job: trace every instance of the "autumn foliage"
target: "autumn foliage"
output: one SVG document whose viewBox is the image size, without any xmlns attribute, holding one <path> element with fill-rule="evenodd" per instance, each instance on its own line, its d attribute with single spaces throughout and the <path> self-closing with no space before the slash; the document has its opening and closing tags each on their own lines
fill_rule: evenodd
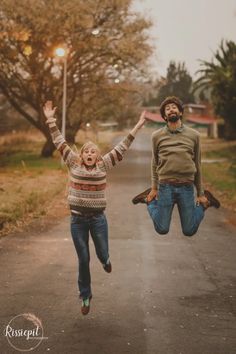
<svg viewBox="0 0 236 354">
<path fill-rule="evenodd" d="M 85 120 L 102 119 L 112 113 L 118 106 L 120 111 L 131 102 L 130 94 L 136 92 L 138 87 L 137 82 L 142 82 L 147 72 L 147 60 L 151 52 L 147 31 L 151 24 L 148 20 L 130 11 L 131 0 L 69 0 L 43 0 L 39 1 L 31 0 L 2 0 L 0 6 L 0 14 L 1 18 L 0 27 L 1 38 L 0 43 L 0 89 L 2 93 L 16 110 L 35 127 L 43 133 L 47 140 L 42 152 L 42 156 L 49 156 L 53 153 L 54 147 L 43 118 L 42 105 L 47 99 L 51 99 L 58 107 L 58 122 L 60 126 L 61 115 L 63 60 L 55 57 L 55 48 L 62 45 L 67 51 L 67 84 L 68 82 L 66 133 L 67 139 L 73 142 L 76 133 Z"/>
</svg>

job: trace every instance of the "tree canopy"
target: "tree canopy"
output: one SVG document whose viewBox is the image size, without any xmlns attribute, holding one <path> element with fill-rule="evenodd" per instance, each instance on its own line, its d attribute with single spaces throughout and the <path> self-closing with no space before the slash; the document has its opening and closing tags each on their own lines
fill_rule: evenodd
<svg viewBox="0 0 236 354">
<path fill-rule="evenodd" d="M 156 95 L 152 95 L 146 104 L 155 105 L 160 105 L 163 100 L 168 96 L 176 96 L 180 98 L 183 103 L 194 103 L 195 101 L 194 96 L 192 92 L 192 77 L 188 72 L 184 62 L 176 63 L 175 61 L 171 61 L 167 69 L 167 73 L 166 77 L 162 77 L 161 80 L 157 81 L 155 86 L 157 90 Z"/>
<path fill-rule="evenodd" d="M 188 72 L 184 62 L 182 63 L 175 63 L 175 61 L 171 61 L 167 70 L 167 74 L 165 82 L 163 86 L 161 86 L 157 99 L 159 104 L 168 96 L 177 96 L 181 99 L 183 103 L 194 103 L 194 96 L 192 92 L 192 78 Z"/>
<path fill-rule="evenodd" d="M 224 118 L 225 124 L 225 137 L 228 139 L 236 139 L 236 44 L 232 41 L 222 41 L 211 62 L 201 61 L 201 69 L 197 72 L 200 74 L 200 78 L 195 82 L 195 89 L 202 90 L 210 89 L 210 93 L 212 101 L 216 114 L 217 114 Z"/>
<path fill-rule="evenodd" d="M 56 47 L 63 46 L 67 52 L 67 91 L 67 107 L 66 136 L 69 141 L 73 141 L 77 131 L 85 119 L 96 117 L 106 105 L 119 103 L 117 92 L 135 92 L 135 87 L 132 83 L 145 76 L 146 68 L 145 64 L 151 52 L 151 48 L 148 42 L 147 29 L 151 26 L 150 22 L 141 16 L 130 11 L 131 0 L 49 0 L 22 0 L 18 2 L 11 0 L 2 0 L 0 6 L 0 15 L 1 19 L 0 30 L 0 89 L 14 108 L 24 116 L 29 122 L 43 133 L 47 140 L 42 152 L 43 156 L 50 156 L 54 149 L 49 133 L 44 121 L 42 106 L 47 99 L 51 99 L 58 107 L 58 120 L 60 125 L 61 116 L 59 107 L 62 99 L 62 81 L 63 69 L 62 60 L 56 57 L 54 52 Z"/>
</svg>

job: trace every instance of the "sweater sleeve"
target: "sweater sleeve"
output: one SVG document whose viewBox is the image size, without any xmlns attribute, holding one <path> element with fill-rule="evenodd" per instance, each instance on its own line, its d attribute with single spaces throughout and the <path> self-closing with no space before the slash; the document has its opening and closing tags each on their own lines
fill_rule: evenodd
<svg viewBox="0 0 236 354">
<path fill-rule="evenodd" d="M 198 134 L 195 146 L 194 156 L 194 160 L 196 168 L 196 172 L 194 182 L 197 192 L 197 196 L 200 196 L 204 194 L 204 192 L 202 188 L 202 180 L 201 161 L 201 150 L 200 141 L 200 137 Z"/>
<path fill-rule="evenodd" d="M 130 134 L 126 137 L 118 144 L 108 153 L 103 156 L 101 161 L 102 167 L 104 167 L 106 171 L 107 171 L 113 168 L 118 162 L 122 160 L 126 151 L 128 150 L 134 139 L 134 136 Z"/>
<path fill-rule="evenodd" d="M 52 140 L 56 148 L 60 153 L 64 161 L 69 168 L 73 162 L 77 159 L 77 155 L 70 147 L 65 140 L 63 136 L 57 126 L 55 122 L 51 122 L 48 124 L 50 133 L 51 134 Z"/>
<path fill-rule="evenodd" d="M 152 152 L 151 169 L 151 185 L 153 189 L 158 189 L 158 178 L 157 169 L 158 161 L 158 157 L 156 149 L 156 140 L 154 136 L 152 136 Z"/>
</svg>

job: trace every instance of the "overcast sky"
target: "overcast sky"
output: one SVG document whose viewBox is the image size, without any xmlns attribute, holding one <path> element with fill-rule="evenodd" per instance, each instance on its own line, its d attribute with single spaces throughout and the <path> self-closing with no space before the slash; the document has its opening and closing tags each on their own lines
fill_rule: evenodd
<svg viewBox="0 0 236 354">
<path fill-rule="evenodd" d="M 236 41 L 236 0 L 133 0 L 133 9 L 146 15 L 153 21 L 153 27 L 151 31 L 151 35 L 156 46 L 155 57 L 152 61 L 155 71 L 164 76 L 170 60 L 180 61 L 184 61 L 189 72 L 192 76 L 199 68 L 199 64 L 198 59 L 210 61 L 212 58 L 222 39 L 226 39 Z"/>
</svg>

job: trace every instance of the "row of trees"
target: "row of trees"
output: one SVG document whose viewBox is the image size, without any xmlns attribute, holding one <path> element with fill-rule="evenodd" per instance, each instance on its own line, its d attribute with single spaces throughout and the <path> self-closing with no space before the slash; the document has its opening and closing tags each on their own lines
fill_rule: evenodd
<svg viewBox="0 0 236 354">
<path fill-rule="evenodd" d="M 223 42 L 223 40 L 214 56 L 213 62 L 201 61 L 201 69 L 197 72 L 200 74 L 200 78 L 195 82 L 195 88 L 203 92 L 210 89 L 211 98 L 216 113 L 224 119 L 225 125 L 225 137 L 230 140 L 236 139 L 236 43 L 229 41 Z"/>
<path fill-rule="evenodd" d="M 148 105 L 153 106 L 159 105 L 167 96 L 173 96 L 173 95 L 177 96 L 185 103 L 191 103 L 195 102 L 195 98 L 193 92 L 193 81 L 191 76 L 188 72 L 185 63 L 176 63 L 175 61 L 171 61 L 167 69 L 167 76 L 160 79 L 157 79 L 155 83 L 153 84 L 154 90 L 150 93 L 148 98 L 144 100 L 144 105 Z"/>
<path fill-rule="evenodd" d="M 136 104 L 141 85 L 147 74 L 145 64 L 152 50 L 148 42 L 147 30 L 152 24 L 141 16 L 130 11 L 131 0 L 39 0 L 22 0 L 18 3 L 14 0 L 2 0 L 0 6 L 0 91 L 20 114 L 46 137 L 46 142 L 42 150 L 42 156 L 49 156 L 53 153 L 54 149 L 48 129 L 45 125 L 42 109 L 43 103 L 50 98 L 58 107 L 58 123 L 60 127 L 61 112 L 63 64 L 54 56 L 54 51 L 57 46 L 63 46 L 67 48 L 67 59 L 68 65 L 67 76 L 68 90 L 66 130 L 66 137 L 69 142 L 74 142 L 76 133 L 85 120 L 117 115 L 123 117 L 125 113 L 132 115 L 131 102 Z"/>
<path fill-rule="evenodd" d="M 85 121 L 112 117 L 120 121 L 132 117 L 142 97 L 143 84 L 148 77 L 147 60 L 152 51 L 147 33 L 151 23 L 141 16 L 130 11 L 131 0 L 56 0 L 23 0 L 19 2 L 12 0 L 2 0 L 0 6 L 0 91 L 8 101 L 28 122 L 41 131 L 46 138 L 46 142 L 42 150 L 42 156 L 50 156 L 55 149 L 44 121 L 42 106 L 46 100 L 51 99 L 58 107 L 58 123 L 60 127 L 61 112 L 63 64 L 54 54 L 56 46 L 63 46 L 67 48 L 68 69 L 67 74 L 68 90 L 66 130 L 66 137 L 69 142 L 74 142 L 75 134 Z M 167 95 L 178 95 L 184 103 L 194 102 L 196 90 L 203 98 L 205 91 L 212 101 L 216 112 L 225 119 L 226 139 L 236 139 L 236 44 L 231 41 L 222 42 L 211 63 L 202 60 L 198 80 L 194 83 L 184 63 L 177 63 L 171 61 L 167 71 L 167 77 L 154 83 L 155 92 L 146 100 L 145 104 L 158 105 Z"/>
<path fill-rule="evenodd" d="M 225 122 L 225 138 L 231 140 L 236 138 L 236 44 L 231 41 L 222 41 L 211 62 L 203 61 L 200 62 L 200 69 L 197 73 L 199 77 L 194 83 L 186 68 L 184 63 L 177 63 L 171 61 L 167 70 L 167 77 L 157 81 L 154 85 L 156 91 L 155 94 L 150 94 L 147 100 L 145 100 L 144 105 L 159 105 L 166 96 L 177 95 L 185 103 L 195 103 L 196 97 L 201 100 L 206 100 L 210 99 L 213 105 L 216 114 L 223 118 Z"/>
</svg>

